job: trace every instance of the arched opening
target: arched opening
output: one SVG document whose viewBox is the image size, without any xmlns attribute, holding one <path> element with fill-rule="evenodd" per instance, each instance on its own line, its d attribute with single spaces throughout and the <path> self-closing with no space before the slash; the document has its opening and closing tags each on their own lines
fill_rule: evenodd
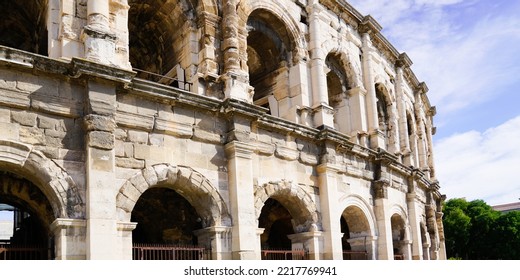
<svg viewBox="0 0 520 280">
<path fill-rule="evenodd" d="M 40 260 L 53 259 L 55 254 L 53 241 L 49 226 L 55 217 L 51 206 L 48 200 L 39 188 L 29 181 L 12 173 L 1 171 L 0 177 L 0 259 L 17 260 Z"/>
<path fill-rule="evenodd" d="M 390 107 L 391 103 L 387 97 L 387 91 L 383 84 L 379 83 L 375 85 L 376 93 L 376 103 L 378 119 L 379 127 L 380 131 L 382 131 L 385 136 L 385 143 L 388 144 L 389 134 Z"/>
<path fill-rule="evenodd" d="M 369 237 L 371 236 L 371 232 L 369 223 L 365 215 L 361 209 L 355 206 L 349 206 L 344 210 L 340 219 L 341 231 L 343 234 L 342 238 L 343 260 L 364 260 L 368 259 L 368 255 L 370 243 Z"/>
<path fill-rule="evenodd" d="M 399 260 L 403 260 L 404 258 L 404 251 L 403 249 L 405 237 L 405 223 L 401 216 L 397 214 L 393 214 L 391 218 L 392 241 L 393 247 L 394 259 Z"/>
<path fill-rule="evenodd" d="M 253 102 L 257 105 L 269 109 L 272 115 L 279 116 L 278 105 L 278 101 L 288 96 L 289 86 L 289 81 L 288 77 L 292 56 L 291 51 L 294 45 L 290 39 L 290 35 L 283 22 L 269 11 L 262 9 L 257 9 L 250 14 L 247 21 L 248 36 L 247 39 L 247 64 L 249 72 L 249 78 L 250 84 L 254 89 Z"/>
<path fill-rule="evenodd" d="M 263 228 L 264 230 L 260 237 L 260 241 L 262 250 L 262 259 L 273 260 L 283 260 L 302 259 L 305 257 L 303 251 L 296 251 L 292 250 L 292 243 L 288 236 L 295 233 L 293 225 L 293 218 L 287 209 L 280 202 L 273 198 L 269 198 L 265 202 L 259 218 L 259 228 Z"/>
<path fill-rule="evenodd" d="M 346 74 L 342 58 L 339 54 L 329 54 L 326 58 L 325 62 L 327 67 L 327 71 L 326 76 L 327 80 L 328 100 L 329 104 L 334 110 L 334 128 L 340 129 L 341 125 L 345 125 L 348 120 L 348 106 L 346 107 L 347 92 L 350 88 Z"/>
<path fill-rule="evenodd" d="M 143 193 L 137 202 L 131 214 L 131 221 L 137 223 L 137 228 L 132 232 L 132 237 L 134 245 L 133 255 L 133 259 L 152 259 L 187 260 L 208 259 L 209 255 L 208 249 L 198 246 L 197 236 L 193 233 L 197 230 L 202 229 L 202 219 L 191 204 L 182 196 L 174 190 L 167 188 L 158 187 L 149 189 Z"/>
<path fill-rule="evenodd" d="M 26 51 L 43 55 L 48 55 L 48 34 L 46 24 L 46 20 L 48 0 L 4 0 L 0 2 L 0 45 L 6 46 Z"/>
<path fill-rule="evenodd" d="M 194 22 L 196 22 L 196 14 L 197 0 L 128 0 L 130 6 L 128 18 L 130 57 L 130 62 L 134 70 L 138 72 L 137 77 L 189 90 L 189 86 L 185 73 L 186 69 L 192 62 L 190 53 L 192 49 L 190 45 L 191 41 L 191 33 L 194 29 Z"/>
</svg>

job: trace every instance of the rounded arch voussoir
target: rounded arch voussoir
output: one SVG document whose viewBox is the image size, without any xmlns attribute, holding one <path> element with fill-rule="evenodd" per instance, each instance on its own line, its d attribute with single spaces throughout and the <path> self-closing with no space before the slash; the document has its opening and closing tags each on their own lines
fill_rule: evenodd
<svg viewBox="0 0 520 280">
<path fill-rule="evenodd" d="M 231 226 L 231 218 L 226 205 L 223 199 L 211 182 L 200 173 L 189 167 L 183 166 L 175 166 L 167 164 L 159 164 L 144 169 L 130 178 L 123 184 L 118 193 L 116 199 L 116 206 L 118 211 L 119 219 L 123 221 L 129 221 L 131 217 L 131 213 L 135 205 L 143 193 L 150 188 L 159 187 L 163 187 L 172 189 L 185 198 L 195 209 L 203 221 L 203 226 Z"/>
<path fill-rule="evenodd" d="M 255 199 L 255 214 L 257 219 L 259 218 L 263 207 L 266 201 L 270 198 L 276 199 L 280 203 L 288 210 L 296 224 L 295 225 L 295 232 L 304 232 L 314 230 L 321 230 L 320 215 L 316 206 L 310 195 L 300 186 L 292 183 L 292 182 L 281 180 L 283 181 L 271 182 L 255 187 L 254 195 Z"/>
</svg>

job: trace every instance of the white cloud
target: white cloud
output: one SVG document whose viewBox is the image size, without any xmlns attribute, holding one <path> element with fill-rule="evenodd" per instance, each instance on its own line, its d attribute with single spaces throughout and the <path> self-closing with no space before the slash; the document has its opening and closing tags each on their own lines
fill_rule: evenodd
<svg viewBox="0 0 520 280">
<path fill-rule="evenodd" d="M 520 198 L 520 181 L 518 177 L 520 169 L 520 115 L 494 128 L 489 129 L 482 133 L 474 131 L 454 135 L 437 141 L 434 148 L 437 176 L 440 182 L 442 192 L 447 194 L 448 198 L 465 197 L 469 200 L 478 199 L 483 199 L 490 205 L 515 202 Z"/>
<path fill-rule="evenodd" d="M 437 105 L 441 119 L 444 114 L 452 114 L 458 110 L 476 105 L 504 94 L 504 89 L 518 82 L 518 73 L 520 73 L 520 55 L 518 51 L 520 44 L 520 18 L 515 11 L 520 11 L 520 5 L 502 6 L 512 10 L 504 10 L 502 14 L 493 14 L 485 9 L 490 6 L 474 0 L 399 0 L 393 1 L 363 0 L 349 1 L 363 13 L 372 14 L 383 26 L 383 33 L 399 51 L 408 53 L 414 63 L 412 67 L 420 80 L 426 81 L 430 90 L 429 94 L 432 104 Z M 473 11 L 479 9 L 479 14 Z M 467 11 L 472 11 L 468 16 Z"/>
</svg>

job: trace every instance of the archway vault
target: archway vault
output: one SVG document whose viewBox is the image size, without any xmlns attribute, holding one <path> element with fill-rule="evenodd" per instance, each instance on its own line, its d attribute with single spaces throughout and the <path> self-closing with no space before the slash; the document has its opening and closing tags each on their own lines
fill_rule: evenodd
<svg viewBox="0 0 520 280">
<path fill-rule="evenodd" d="M 344 215 L 347 209 L 356 209 L 357 214 L 362 214 L 365 220 L 364 223 L 367 223 L 364 225 L 369 227 L 371 237 L 372 236 L 377 236 L 377 231 L 376 224 L 375 215 L 369 205 L 361 196 L 355 195 L 349 195 L 344 197 L 340 198 L 340 205 L 339 210 L 340 208 L 342 212 L 338 215 L 340 217 Z"/>
<path fill-rule="evenodd" d="M 148 189 L 156 187 L 163 187 L 172 189 L 185 198 L 195 209 L 202 219 L 202 223 L 203 227 L 216 226 L 231 226 L 231 217 L 225 202 L 218 192 L 218 190 L 200 173 L 189 167 L 183 166 L 175 166 L 167 164 L 158 164 L 151 167 L 145 168 L 130 178 L 123 184 L 118 193 L 116 199 L 116 205 L 120 221 L 130 221 L 131 217 L 131 213 L 140 196 Z"/>
<path fill-rule="evenodd" d="M 31 146 L 17 142 L 6 140 L 0 140 L 0 170 L 15 174 L 28 180 L 38 187 L 48 200 L 51 206 L 55 218 L 85 218 L 85 206 L 81 195 L 73 179 L 59 166 L 53 161 L 48 158 L 42 153 L 36 150 Z"/>
<path fill-rule="evenodd" d="M 254 193 L 256 218 L 259 219 L 263 207 L 266 201 L 270 198 L 275 199 L 287 209 L 293 218 L 296 233 L 306 232 L 312 230 L 321 230 L 320 215 L 314 202 L 309 194 L 300 186 L 288 181 L 283 180 L 281 181 L 271 182 L 255 187 Z"/>
</svg>

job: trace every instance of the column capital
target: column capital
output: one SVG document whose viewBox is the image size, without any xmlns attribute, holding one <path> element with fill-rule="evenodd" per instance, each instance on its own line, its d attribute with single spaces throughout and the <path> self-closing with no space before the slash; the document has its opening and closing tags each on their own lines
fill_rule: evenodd
<svg viewBox="0 0 520 280">
<path fill-rule="evenodd" d="M 86 220 L 80 219 L 61 218 L 57 218 L 54 222 L 51 223 L 50 227 L 49 227 L 51 232 L 55 232 L 58 230 L 65 229 L 69 227 L 86 227 Z"/>
<path fill-rule="evenodd" d="M 252 155 L 254 152 L 254 146 L 250 144 L 238 141 L 233 141 L 225 145 L 225 152 L 228 157 L 238 157 L 246 159 L 252 159 Z"/>
</svg>

